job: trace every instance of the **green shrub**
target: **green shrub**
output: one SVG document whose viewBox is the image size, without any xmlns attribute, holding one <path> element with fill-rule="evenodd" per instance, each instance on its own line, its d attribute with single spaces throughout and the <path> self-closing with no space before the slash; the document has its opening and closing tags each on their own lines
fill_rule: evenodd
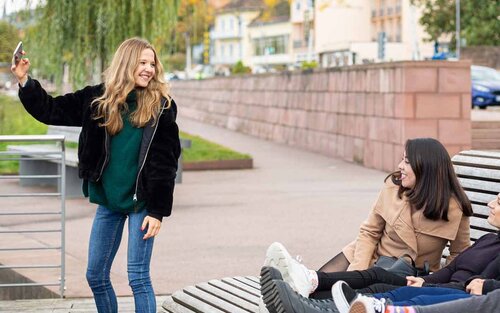
<svg viewBox="0 0 500 313">
<path fill-rule="evenodd" d="M 246 74 L 251 73 L 251 68 L 247 66 L 245 66 L 241 60 L 240 60 L 232 66 L 231 71 L 232 74 Z"/>
<path fill-rule="evenodd" d="M 301 65 L 301 68 L 304 70 L 311 70 L 318 67 L 318 63 L 315 61 L 303 61 Z"/>
</svg>

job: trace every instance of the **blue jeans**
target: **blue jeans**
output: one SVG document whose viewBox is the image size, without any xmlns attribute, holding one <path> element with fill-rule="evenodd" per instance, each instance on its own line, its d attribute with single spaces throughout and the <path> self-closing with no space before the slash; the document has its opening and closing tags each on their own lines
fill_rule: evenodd
<svg viewBox="0 0 500 313">
<path fill-rule="evenodd" d="M 405 287 L 401 287 L 388 292 L 373 294 L 374 297 L 379 299 L 383 298 L 392 300 L 394 306 L 430 305 L 459 299 L 468 298 L 472 296 L 466 292 L 458 289 L 435 287 L 411 287 L 407 286 Z"/>
<path fill-rule="evenodd" d="M 93 223 L 90 237 L 88 259 L 88 264 L 86 276 L 89 285 L 92 290 L 97 308 L 99 313 L 113 313 L 118 312 L 117 299 L 110 280 L 110 269 L 115 256 L 120 245 L 125 221 L 128 217 L 129 236 L 128 241 L 128 263 L 127 267 L 129 284 L 133 292 L 135 304 L 135 312 L 142 313 L 156 312 L 156 301 L 150 278 L 150 263 L 153 246 L 154 238 L 143 240 L 143 236 L 147 232 L 147 228 L 142 232 L 140 228 L 147 213 L 145 209 L 137 213 L 130 213 L 126 214 L 112 211 L 103 206 L 98 206 Z"/>
</svg>

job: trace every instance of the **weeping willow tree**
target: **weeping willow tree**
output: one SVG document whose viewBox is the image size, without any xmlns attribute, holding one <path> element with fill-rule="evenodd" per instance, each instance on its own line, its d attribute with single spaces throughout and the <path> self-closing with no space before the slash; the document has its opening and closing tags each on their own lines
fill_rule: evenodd
<svg viewBox="0 0 500 313">
<path fill-rule="evenodd" d="M 127 38 L 136 36 L 144 38 L 153 44 L 161 57 L 164 50 L 169 51 L 177 20 L 177 12 L 180 0 L 104 0 L 100 1 L 90 0 L 45 0 L 35 11 L 35 23 L 26 29 L 25 48 L 33 65 L 34 69 L 38 68 L 40 73 L 52 75 L 57 83 L 61 84 L 65 64 L 69 70 L 69 77 L 73 86 L 77 88 L 89 83 L 96 74 L 100 74 L 107 66 L 114 52 L 120 43 Z"/>
</svg>

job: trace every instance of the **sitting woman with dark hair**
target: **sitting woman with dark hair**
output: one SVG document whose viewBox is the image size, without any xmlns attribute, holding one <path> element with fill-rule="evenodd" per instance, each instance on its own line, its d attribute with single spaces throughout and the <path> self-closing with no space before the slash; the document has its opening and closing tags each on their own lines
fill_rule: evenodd
<svg viewBox="0 0 500 313">
<path fill-rule="evenodd" d="M 331 272 L 309 270 L 303 265 L 294 260 L 280 243 L 274 243 L 268 248 L 264 265 L 274 267 L 279 270 L 283 278 L 295 290 L 305 297 L 329 298 L 332 285 L 339 280 L 337 276 L 338 272 L 365 270 L 372 267 L 380 256 L 391 256 L 399 257 L 407 253 L 415 262 L 417 267 L 423 267 L 427 261 L 432 271 L 437 271 L 440 267 L 442 252 L 446 245 L 450 244 L 448 262 L 470 245 L 469 217 L 472 213 L 472 207 L 457 179 L 449 154 L 440 142 L 431 138 L 409 139 L 405 145 L 404 156 L 398 166 L 399 170 L 386 178 L 381 192 L 368 217 L 361 226 L 357 239 L 345 247 L 329 264 L 335 264 L 336 270 Z M 360 284 L 366 286 L 372 283 L 373 278 L 360 276 Z M 268 274 L 264 271 L 261 276 L 264 280 Z M 406 280 L 402 278 L 402 285 L 406 285 Z"/>
</svg>

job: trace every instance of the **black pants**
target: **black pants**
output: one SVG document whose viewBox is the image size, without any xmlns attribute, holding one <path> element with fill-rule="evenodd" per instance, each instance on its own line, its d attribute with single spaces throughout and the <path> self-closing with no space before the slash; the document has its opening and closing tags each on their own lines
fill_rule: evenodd
<svg viewBox="0 0 500 313">
<path fill-rule="evenodd" d="M 336 272 L 329 273 L 321 272 L 317 272 L 318 276 L 318 287 L 315 292 L 311 295 L 312 298 L 321 299 L 331 298 L 331 287 L 338 281 L 343 280 L 351 287 L 361 293 L 376 293 L 389 291 L 402 286 L 406 286 L 407 284 L 406 278 L 400 276 L 389 272 L 379 267 L 373 267 L 366 270 L 358 271 Z"/>
</svg>

